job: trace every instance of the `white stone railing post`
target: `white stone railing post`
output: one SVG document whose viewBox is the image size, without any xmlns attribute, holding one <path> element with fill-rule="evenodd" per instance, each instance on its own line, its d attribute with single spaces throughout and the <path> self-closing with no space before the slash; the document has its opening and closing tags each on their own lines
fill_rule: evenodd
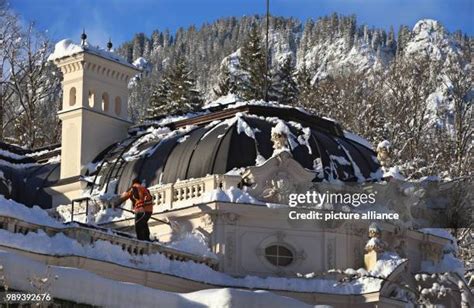
<svg viewBox="0 0 474 308">
<path fill-rule="evenodd" d="M 232 186 L 236 187 L 241 180 L 241 176 L 231 175 L 212 175 L 206 177 L 181 181 L 172 184 L 158 185 L 149 188 L 152 194 L 155 198 L 156 211 L 160 212 L 175 209 L 193 204 L 200 203 L 203 195 L 212 191 L 222 185 L 222 189 L 227 189 Z"/>
</svg>

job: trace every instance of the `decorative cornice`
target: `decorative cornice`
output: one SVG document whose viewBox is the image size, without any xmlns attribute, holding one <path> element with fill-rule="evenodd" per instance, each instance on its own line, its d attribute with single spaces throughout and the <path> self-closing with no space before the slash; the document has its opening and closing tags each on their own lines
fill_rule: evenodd
<svg viewBox="0 0 474 308">
<path fill-rule="evenodd" d="M 83 106 L 72 109 L 71 109 L 60 111 L 58 112 L 58 116 L 64 116 L 67 114 L 77 111 L 81 110 L 82 111 L 86 111 L 90 112 L 103 116 L 111 118 L 115 120 L 118 120 L 128 124 L 133 124 L 133 122 L 114 116 L 106 113 L 100 112 L 96 110 L 84 107 L 81 107 Z"/>
</svg>

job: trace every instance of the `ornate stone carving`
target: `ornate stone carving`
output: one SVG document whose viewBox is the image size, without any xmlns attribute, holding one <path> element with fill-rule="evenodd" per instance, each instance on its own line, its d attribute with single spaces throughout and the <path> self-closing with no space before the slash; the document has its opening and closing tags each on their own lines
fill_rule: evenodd
<svg viewBox="0 0 474 308">
<path fill-rule="evenodd" d="M 390 148 L 391 146 L 389 142 L 385 140 L 385 141 L 380 142 L 376 149 L 377 153 L 377 158 L 379 161 L 381 166 L 384 168 L 388 169 L 391 165 L 392 160 Z"/>
<path fill-rule="evenodd" d="M 381 239 L 381 230 L 379 226 L 375 223 L 372 223 L 369 227 L 369 229 L 368 234 L 370 239 L 367 243 L 364 249 L 368 252 L 374 251 L 378 252 L 382 252 L 384 251 L 386 247 L 386 243 L 382 240 Z"/>
<path fill-rule="evenodd" d="M 373 269 L 379 259 L 380 255 L 384 251 L 387 246 L 385 242 L 381 238 L 381 229 L 376 223 L 372 223 L 369 227 L 368 234 L 370 238 L 365 247 L 364 263 L 367 270 L 369 271 Z"/>
<path fill-rule="evenodd" d="M 405 241 L 400 238 L 401 239 L 397 239 L 396 245 L 394 245 L 394 249 L 395 251 L 400 257 L 405 258 L 406 256 L 406 246 L 407 246 Z"/>
<path fill-rule="evenodd" d="M 231 212 L 232 213 L 223 213 L 221 217 L 222 217 L 222 221 L 227 224 L 234 225 L 236 224 L 239 218 L 239 215 Z"/>
<path fill-rule="evenodd" d="M 225 253 L 226 265 L 229 269 L 234 267 L 234 259 L 235 261 L 234 255 L 236 250 L 235 245 L 236 245 L 235 240 L 235 232 L 228 232 L 226 235 L 225 249 Z"/>
<path fill-rule="evenodd" d="M 273 142 L 273 146 L 274 150 L 281 150 L 287 148 L 288 148 L 288 136 L 283 132 L 278 132 L 274 130 L 272 130 L 271 137 L 271 141 Z"/>
<path fill-rule="evenodd" d="M 432 243 L 426 242 L 422 242 L 424 243 L 420 243 L 420 250 L 422 253 L 422 257 L 424 260 L 431 261 L 434 263 L 438 263 L 441 259 L 443 254 L 442 248 L 439 246 L 433 245 Z"/>
<path fill-rule="evenodd" d="M 288 202 L 288 194 L 307 191 L 311 186 L 311 181 L 315 178 L 315 174 L 307 170 L 294 160 L 290 152 L 283 151 L 271 158 L 261 165 L 247 168 L 242 177 L 244 183 L 248 186 L 248 192 L 256 198 L 268 202 L 284 204 Z"/>
<path fill-rule="evenodd" d="M 205 228 L 208 227 L 212 227 L 213 225 L 213 216 L 210 214 L 206 214 L 201 217 L 201 222 Z"/>
</svg>

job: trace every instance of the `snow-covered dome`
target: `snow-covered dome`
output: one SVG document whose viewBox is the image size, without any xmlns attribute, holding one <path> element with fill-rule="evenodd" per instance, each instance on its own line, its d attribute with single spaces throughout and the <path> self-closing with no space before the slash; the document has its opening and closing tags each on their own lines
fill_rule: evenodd
<svg viewBox="0 0 474 308">
<path fill-rule="evenodd" d="M 151 120 L 145 124 L 132 127 L 128 138 L 116 144 L 104 145 L 105 150 L 91 163 L 87 167 L 85 180 L 100 189 L 113 187 L 113 191 L 118 192 L 126 190 L 133 178 L 138 177 L 149 185 L 172 183 L 182 180 L 204 177 L 213 174 L 239 173 L 239 169 L 262 164 L 276 153 L 271 134 L 278 130 L 287 134 L 287 149 L 303 167 L 314 173 L 314 181 L 334 181 L 353 182 L 378 181 L 382 175 L 375 153 L 362 138 L 343 131 L 339 124 L 331 120 L 311 115 L 299 109 L 253 101 L 251 102 L 217 105 L 191 115 L 177 116 Z M 59 145 L 33 152 L 0 144 L 0 158 L 5 164 L 0 168 L 2 180 L 0 189 L 6 196 L 28 205 L 37 204 L 47 208 L 51 206 L 51 192 L 48 188 L 60 183 Z"/>
<path fill-rule="evenodd" d="M 138 177 L 149 185 L 172 183 L 181 180 L 204 177 L 211 174 L 235 173 L 237 169 L 261 164 L 275 154 L 271 135 L 274 128 L 278 125 L 285 125 L 290 133 L 288 137 L 288 149 L 294 158 L 305 168 L 314 172 L 314 181 L 337 180 L 348 182 L 377 181 L 381 175 L 375 153 L 368 147 L 345 134 L 339 125 L 333 121 L 314 116 L 294 108 L 269 106 L 261 104 L 245 103 L 226 107 L 220 106 L 210 111 L 174 122 L 170 122 L 166 119 L 149 123 L 132 129 L 133 135 L 108 149 L 97 158 L 89 175 L 99 179 L 101 189 L 114 183 L 118 192 L 128 188 L 132 179 Z"/>
</svg>

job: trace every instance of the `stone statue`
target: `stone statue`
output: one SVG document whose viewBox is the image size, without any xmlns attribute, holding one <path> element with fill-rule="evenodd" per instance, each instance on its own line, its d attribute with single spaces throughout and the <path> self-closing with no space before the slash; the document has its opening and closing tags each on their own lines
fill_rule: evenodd
<svg viewBox="0 0 474 308">
<path fill-rule="evenodd" d="M 288 148 L 288 137 L 286 134 L 279 132 L 272 132 L 271 137 L 271 141 L 273 142 L 273 146 L 274 150 L 280 150 L 286 148 Z"/>
<path fill-rule="evenodd" d="M 368 234 L 370 239 L 367 243 L 365 247 L 366 252 L 369 252 L 374 251 L 380 253 L 384 251 L 387 245 L 386 244 L 381 238 L 381 230 L 379 226 L 375 223 L 372 223 L 369 227 L 369 229 Z"/>
<path fill-rule="evenodd" d="M 376 149 L 377 153 L 377 158 L 384 169 L 386 169 L 390 168 L 392 161 L 390 147 L 391 149 L 391 145 L 389 141 L 385 140 L 381 142 L 380 142 L 377 147 Z"/>
<path fill-rule="evenodd" d="M 286 149 L 288 149 L 288 138 L 290 133 L 289 129 L 284 122 L 280 121 L 279 121 L 276 126 L 272 128 L 271 133 L 271 140 L 273 143 L 273 147 L 275 151 L 280 151 Z"/>
<path fill-rule="evenodd" d="M 366 270 L 370 271 L 374 269 L 381 255 L 386 249 L 387 245 L 381 238 L 381 230 L 379 226 L 374 222 L 369 227 L 368 234 L 370 238 L 365 247 L 366 252 L 364 256 L 364 262 Z"/>
</svg>

